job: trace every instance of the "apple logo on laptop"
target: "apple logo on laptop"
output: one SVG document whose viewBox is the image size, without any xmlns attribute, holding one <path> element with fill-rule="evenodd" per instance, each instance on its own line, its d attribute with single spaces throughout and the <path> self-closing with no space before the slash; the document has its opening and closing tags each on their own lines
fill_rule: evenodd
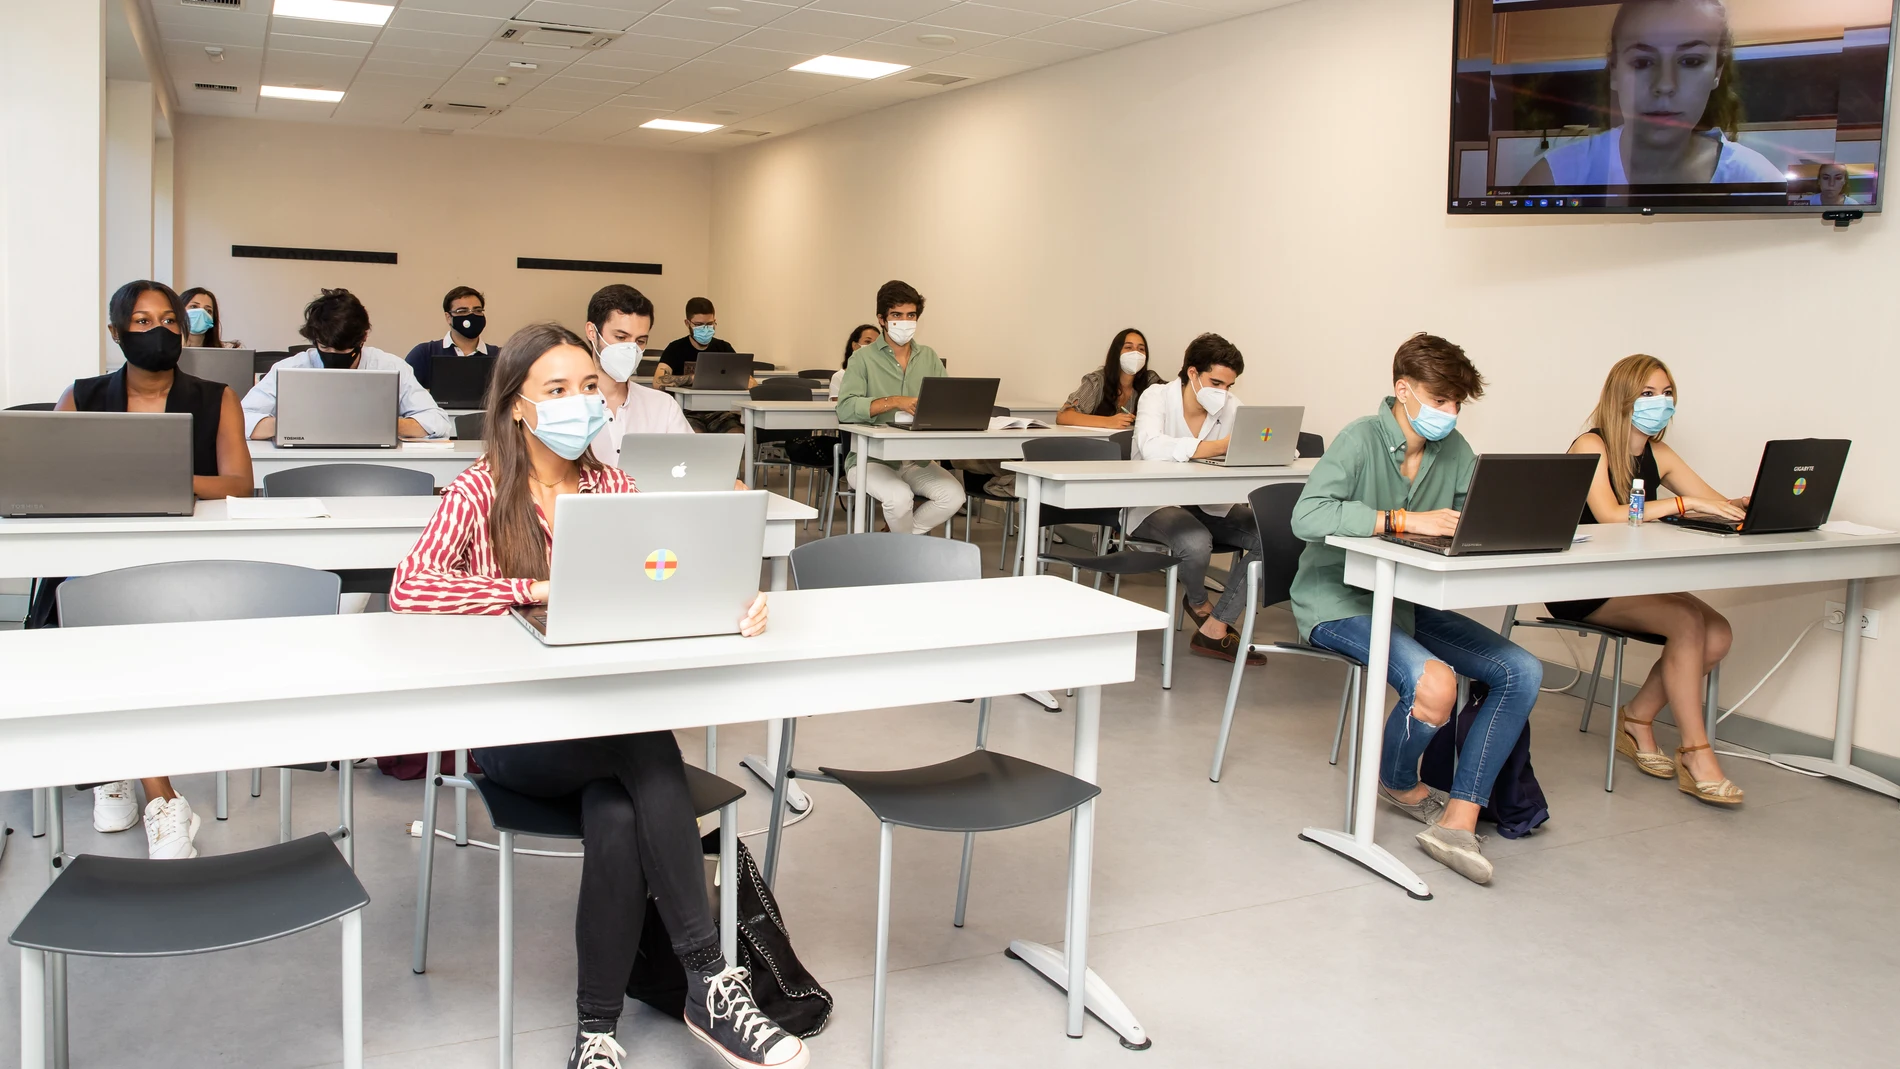
<svg viewBox="0 0 1900 1069">
<path fill-rule="evenodd" d="M 683 461 L 670 469 L 670 476 L 677 479 L 682 479 L 687 477 L 687 463 Z"/>
</svg>

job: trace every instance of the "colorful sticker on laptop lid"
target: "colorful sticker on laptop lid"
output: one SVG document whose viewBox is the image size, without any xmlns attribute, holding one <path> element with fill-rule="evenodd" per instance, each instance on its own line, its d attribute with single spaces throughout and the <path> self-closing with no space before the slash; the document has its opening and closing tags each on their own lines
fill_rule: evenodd
<svg viewBox="0 0 1900 1069">
<path fill-rule="evenodd" d="M 678 559 L 673 551 L 662 549 L 654 551 L 647 556 L 644 566 L 646 576 L 653 581 L 664 581 L 674 576 L 678 566 Z"/>
</svg>

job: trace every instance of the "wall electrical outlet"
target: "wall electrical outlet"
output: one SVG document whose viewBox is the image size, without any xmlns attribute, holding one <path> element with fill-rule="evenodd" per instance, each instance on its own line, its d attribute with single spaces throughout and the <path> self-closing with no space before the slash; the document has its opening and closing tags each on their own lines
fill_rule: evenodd
<svg viewBox="0 0 1900 1069">
<path fill-rule="evenodd" d="M 1879 638 L 1880 620 L 1879 610 L 1862 609 L 1861 636 L 1868 639 L 1875 639 Z M 1829 618 L 1825 625 L 1826 629 L 1839 632 L 1843 630 L 1843 624 L 1835 620 L 1836 615 L 1845 615 L 1845 603 L 1828 601 L 1825 610 Z"/>
</svg>

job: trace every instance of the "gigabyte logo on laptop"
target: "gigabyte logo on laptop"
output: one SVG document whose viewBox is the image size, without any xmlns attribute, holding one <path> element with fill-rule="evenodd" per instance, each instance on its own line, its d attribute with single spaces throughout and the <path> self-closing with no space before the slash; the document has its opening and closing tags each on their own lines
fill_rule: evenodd
<svg viewBox="0 0 1900 1069">
<path fill-rule="evenodd" d="M 1800 466 L 1792 469 L 1794 472 L 1799 473 L 1812 472 L 1816 470 L 1815 466 L 1809 465 L 1811 466 Z"/>
</svg>

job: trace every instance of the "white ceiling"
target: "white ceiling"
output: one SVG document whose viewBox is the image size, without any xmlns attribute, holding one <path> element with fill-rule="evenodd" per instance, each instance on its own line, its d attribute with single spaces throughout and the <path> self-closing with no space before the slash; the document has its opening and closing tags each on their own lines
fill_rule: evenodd
<svg viewBox="0 0 1900 1069">
<path fill-rule="evenodd" d="M 236 10 L 174 0 L 144 0 L 154 16 L 177 97 L 184 113 L 413 128 L 451 128 L 479 133 L 713 151 L 757 140 L 736 130 L 782 133 L 1289 3 L 1285 0 L 776 0 L 401 0 L 384 28 L 275 17 L 271 0 L 243 0 Z M 503 43 L 492 39 L 512 19 L 626 32 L 597 52 Z M 872 82 L 791 72 L 787 68 L 821 54 L 904 63 L 913 68 Z M 258 98 L 259 83 L 347 91 L 339 105 Z M 417 110 L 427 100 L 506 108 L 493 117 L 447 118 Z M 654 117 L 721 123 L 725 129 L 698 135 L 637 128 Z M 967 77 L 950 88 L 911 81 L 926 73 Z M 235 95 L 195 89 L 198 81 L 238 86 Z M 510 60 L 533 62 L 537 70 L 510 69 Z M 222 47 L 222 62 L 212 62 L 205 46 Z"/>
</svg>

